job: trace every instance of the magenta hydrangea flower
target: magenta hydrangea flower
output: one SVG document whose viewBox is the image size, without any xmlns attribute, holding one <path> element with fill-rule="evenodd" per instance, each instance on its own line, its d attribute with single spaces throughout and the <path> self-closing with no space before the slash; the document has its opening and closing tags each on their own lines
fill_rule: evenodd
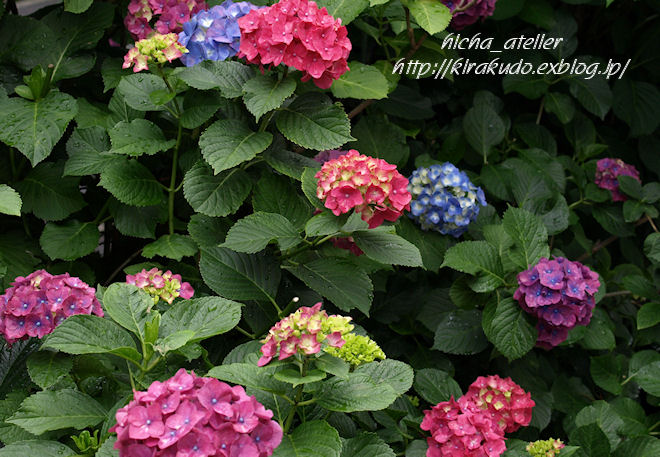
<svg viewBox="0 0 660 457">
<path fill-rule="evenodd" d="M 450 10 L 452 14 L 451 26 L 456 30 L 461 30 L 467 26 L 474 24 L 481 18 L 485 18 L 493 15 L 495 8 L 496 0 L 441 0 Z"/>
<path fill-rule="evenodd" d="M 595 304 L 594 296 L 600 286 L 599 275 L 579 262 L 567 260 L 561 256 L 552 260 L 543 258 L 534 266 L 518 274 L 519 287 L 515 292 L 514 297 L 525 311 L 539 318 L 537 327 L 539 334 L 537 345 L 549 349 L 565 341 L 568 335 L 568 331 L 577 325 L 587 325 L 590 321 Z"/>
<path fill-rule="evenodd" d="M 629 198 L 620 191 L 617 177 L 622 175 L 632 177 L 641 183 L 639 172 L 634 166 L 623 162 L 622 160 L 613 158 L 605 158 L 597 161 L 597 168 L 594 182 L 599 188 L 610 190 L 613 201 L 624 201 Z"/>
<path fill-rule="evenodd" d="M 68 317 L 77 314 L 94 314 L 100 316 L 105 315 L 95 294 L 96 290 L 76 277 L 72 277 L 67 273 L 53 276 L 44 270 L 38 270 L 25 277 L 17 277 L 10 287 L 0 297 L 0 332 L 9 344 L 30 337 L 42 338 Z"/>
<path fill-rule="evenodd" d="M 149 293 L 153 298 L 155 304 L 161 299 L 170 304 L 179 296 L 185 299 L 190 299 L 194 294 L 194 290 L 188 282 L 182 282 L 181 276 L 177 274 L 173 274 L 169 270 L 164 273 L 155 267 L 150 270 L 144 269 L 134 275 L 126 275 L 126 282 L 142 289 Z"/>
<path fill-rule="evenodd" d="M 134 399 L 127 405 L 116 412 L 116 423 L 109 431 L 118 435 L 114 448 L 119 450 L 120 457 L 269 457 L 281 442 L 283 435 L 280 425 L 272 419 L 273 413 L 256 400 L 255 396 L 248 396 L 242 386 L 231 386 L 214 378 L 196 376 L 194 372 L 189 373 L 184 369 L 180 369 L 175 376 L 163 382 L 156 381 L 145 391 L 134 391 Z"/>
<path fill-rule="evenodd" d="M 141 40 L 147 38 L 155 31 L 163 35 L 181 32 L 183 24 L 190 20 L 191 16 L 198 12 L 208 8 L 204 0 L 131 0 L 128 6 L 128 13 L 124 20 L 124 24 L 135 40 Z"/>
</svg>

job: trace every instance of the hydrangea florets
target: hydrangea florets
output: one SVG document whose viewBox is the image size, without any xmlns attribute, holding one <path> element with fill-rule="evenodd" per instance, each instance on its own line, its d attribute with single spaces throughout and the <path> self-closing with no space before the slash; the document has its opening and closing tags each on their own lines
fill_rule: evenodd
<svg viewBox="0 0 660 457">
<path fill-rule="evenodd" d="M 558 439 L 553 439 L 551 438 L 547 440 L 540 440 L 533 442 L 529 443 L 526 448 L 527 452 L 533 457 L 555 457 L 559 455 L 561 449 L 565 447 L 564 443 Z"/>
<path fill-rule="evenodd" d="M 236 55 L 240 46 L 241 33 L 238 24 L 238 19 L 257 7 L 246 1 L 234 3 L 230 0 L 227 0 L 220 5 L 216 5 L 209 10 L 200 11 L 183 25 L 183 30 L 179 35 L 179 43 L 187 48 L 189 52 L 180 58 L 186 66 L 193 66 L 204 60 L 220 61 Z"/>
<path fill-rule="evenodd" d="M 610 190 L 613 201 L 624 201 L 629 198 L 620 191 L 617 177 L 623 175 L 632 177 L 641 183 L 639 171 L 632 165 L 624 163 L 622 160 L 613 158 L 605 158 L 597 161 L 597 169 L 595 175 L 595 183 L 599 188 Z"/>
<path fill-rule="evenodd" d="M 493 15 L 495 8 L 496 0 L 441 0 L 449 8 L 452 13 L 451 25 L 456 30 L 461 30 L 467 26 L 472 25 L 480 19 Z"/>
<path fill-rule="evenodd" d="M 167 61 L 170 62 L 175 59 L 182 57 L 187 49 L 177 42 L 177 34 L 171 33 L 166 35 L 154 34 L 148 38 L 137 41 L 125 56 L 122 68 L 128 68 L 134 65 L 133 71 L 137 72 L 148 69 L 148 62 L 156 62 L 162 64 Z"/>
<path fill-rule="evenodd" d="M 177 274 L 173 274 L 169 270 L 164 273 L 155 267 L 150 270 L 144 269 L 134 275 L 126 275 L 126 282 L 144 290 L 152 296 L 155 304 L 161 299 L 170 304 L 179 296 L 185 299 L 190 299 L 194 294 L 194 290 L 188 282 L 182 282 L 181 276 Z"/>
<path fill-rule="evenodd" d="M 182 368 L 173 377 L 163 382 L 154 381 L 146 391 L 134 391 L 134 399 L 127 405 L 116 412 L 116 424 L 109 430 L 118 434 L 114 448 L 119 450 L 120 457 L 268 457 L 282 440 L 283 433 L 279 424 L 272 420 L 273 413 L 256 400 L 255 396 L 248 396 L 242 386 L 231 386 L 214 378 L 196 376 L 194 372 L 189 373 Z"/>
<path fill-rule="evenodd" d="M 595 304 L 594 295 L 600 286 L 599 275 L 579 262 L 558 257 L 553 260 L 543 258 L 534 266 L 518 274 L 519 287 L 515 292 L 514 297 L 525 311 L 537 317 L 539 334 L 537 345 L 549 349 L 565 341 L 568 335 L 568 331 L 577 325 L 587 325 L 590 321 Z"/>
<path fill-rule="evenodd" d="M 321 308 L 322 304 L 320 302 L 311 307 L 302 307 L 273 326 L 264 340 L 261 348 L 262 356 L 258 362 L 258 366 L 263 366 L 267 364 L 279 353 L 279 361 L 298 353 L 309 355 L 321 352 L 321 342 L 340 349 L 345 342 L 344 338 L 354 327 L 350 322 L 352 318 L 338 315 L 329 315 Z"/>
<path fill-rule="evenodd" d="M 482 410 L 487 410 L 490 414 L 491 419 L 506 433 L 514 432 L 522 426 L 528 426 L 532 417 L 532 409 L 536 404 L 531 398 L 531 394 L 527 392 L 509 378 L 503 379 L 496 375 L 486 377 L 480 376 L 470 386 L 465 396 Z"/>
<path fill-rule="evenodd" d="M 397 171 L 396 166 L 388 163 L 384 160 L 362 155 L 356 150 L 349 150 L 346 154 L 324 163 L 320 171 L 316 173 L 315 177 L 318 181 L 317 186 L 317 197 L 324 202 L 325 207 L 331 210 L 336 215 L 344 214 L 354 209 L 356 213 L 361 213 L 361 218 L 369 224 L 369 228 L 374 228 L 382 224 L 384 220 L 395 221 L 400 217 L 404 209 L 410 209 L 411 194 L 408 190 L 408 180 Z"/>
<path fill-rule="evenodd" d="M 182 25 L 190 20 L 190 16 L 201 10 L 206 9 L 206 4 L 204 0 L 131 0 L 128 6 L 128 13 L 124 20 L 124 24 L 135 40 L 141 40 L 147 37 L 154 32 L 154 28 L 159 34 L 179 33 L 182 29 Z M 151 21 L 158 16 L 152 29 Z"/>
<path fill-rule="evenodd" d="M 38 270 L 25 277 L 17 277 L 10 287 L 0 297 L 0 332 L 9 344 L 21 339 L 32 337 L 40 338 L 49 333 L 69 316 L 77 314 L 94 314 L 102 317 L 104 313 L 95 294 L 95 289 L 76 277 L 72 277 L 67 273 L 53 276 L 44 270 Z"/>
<path fill-rule="evenodd" d="M 428 448 L 426 457 L 498 457 L 506 450 L 503 431 L 491 417 L 488 410 L 482 410 L 464 396 L 457 401 L 453 397 L 448 401 L 439 403 L 430 410 L 424 411 L 424 418 L 420 426 L 422 430 L 430 431 L 432 436 L 427 438 Z"/>
<path fill-rule="evenodd" d="M 245 57 L 249 62 L 264 65 L 278 65 L 282 62 L 303 72 L 302 82 L 312 79 L 318 87 L 326 89 L 330 87 L 333 81 L 338 78 L 349 69 L 346 61 L 352 46 L 347 36 L 347 28 L 341 25 L 341 20 L 333 18 L 327 11 L 325 7 L 320 9 L 314 1 L 302 0 L 282 0 L 272 6 L 252 11 L 238 20 L 241 30 L 241 39 L 239 57 Z"/>
<path fill-rule="evenodd" d="M 386 358 L 385 354 L 375 341 L 366 336 L 350 333 L 344 336 L 345 343 L 340 347 L 327 346 L 324 351 L 349 363 L 355 367 L 363 364 L 372 362 L 377 359 L 382 360 Z"/>
<path fill-rule="evenodd" d="M 486 202 L 483 190 L 472 183 L 466 174 L 447 161 L 441 165 L 432 165 L 427 168 L 421 167 L 414 171 L 410 179 L 409 189 L 412 197 L 410 217 L 421 225 L 422 229 L 438 231 L 443 234 L 449 234 L 455 237 L 459 237 L 467 230 L 467 226 L 478 217 L 480 206 L 485 206 Z"/>
</svg>

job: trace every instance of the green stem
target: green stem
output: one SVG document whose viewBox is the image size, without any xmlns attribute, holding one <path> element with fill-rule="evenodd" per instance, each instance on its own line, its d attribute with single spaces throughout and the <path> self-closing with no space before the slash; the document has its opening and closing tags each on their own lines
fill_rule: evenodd
<svg viewBox="0 0 660 457">
<path fill-rule="evenodd" d="M 149 372 L 150 371 L 155 368 L 157 364 L 161 361 L 162 357 L 163 356 L 158 356 L 149 363 L 143 371 L 145 373 Z"/>
<path fill-rule="evenodd" d="M 634 374 L 630 376 L 621 383 L 620 385 L 623 386 L 629 382 L 631 380 L 638 374 L 636 373 L 634 373 Z"/>
<path fill-rule="evenodd" d="M 292 425 L 295 414 L 298 406 L 302 405 L 306 402 L 301 402 L 302 397 L 303 395 L 304 385 L 297 386 L 296 394 L 294 399 L 294 403 L 285 421 L 283 428 L 283 432 L 286 434 Z M 300 368 L 301 376 L 303 377 L 306 375 L 307 365 L 310 359 L 305 359 Z"/>
<path fill-rule="evenodd" d="M 572 209 L 576 207 L 585 202 L 584 198 L 579 200 L 573 203 L 568 206 L 569 209 Z"/>
<path fill-rule="evenodd" d="M 258 132 L 264 132 L 266 129 L 276 110 L 273 110 L 264 117 L 261 122 L 258 129 Z"/>
<path fill-rule="evenodd" d="M 137 391 L 135 384 L 130 366 L 127 360 L 127 367 L 129 374 L 129 378 L 131 386 L 133 391 Z"/>
<path fill-rule="evenodd" d="M 176 143 L 174 147 L 171 175 L 168 199 L 168 213 L 169 233 L 174 235 L 174 199 L 176 192 L 176 181 L 178 165 L 178 158 L 183 129 L 181 124 L 179 121 L 178 126 Z"/>
<path fill-rule="evenodd" d="M 256 339 L 256 335 L 253 334 L 248 332 L 239 326 L 237 325 L 235 328 L 235 330 L 239 331 L 241 333 L 251 339 Z"/>
<path fill-rule="evenodd" d="M 94 225 L 98 225 L 102 219 L 105 213 L 109 206 L 110 202 L 109 198 L 103 206 L 99 212 L 97 216 L 93 222 Z"/>
</svg>

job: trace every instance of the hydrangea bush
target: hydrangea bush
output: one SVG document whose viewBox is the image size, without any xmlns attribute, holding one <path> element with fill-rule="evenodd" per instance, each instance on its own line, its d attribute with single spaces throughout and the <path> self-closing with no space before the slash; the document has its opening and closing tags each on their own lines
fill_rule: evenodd
<svg viewBox="0 0 660 457">
<path fill-rule="evenodd" d="M 660 355 L 660 234 L 657 226 L 660 192 L 657 4 L 555 0 L 349 0 L 129 0 L 66 0 L 25 16 L 22 2 L 7 0 L 0 4 L 0 372 L 0 457 L 657 457 L 660 453 Z M 545 74 L 488 72 L 490 62 L 553 70 Z M 620 71 L 612 77 L 576 73 L 595 66 Z"/>
</svg>

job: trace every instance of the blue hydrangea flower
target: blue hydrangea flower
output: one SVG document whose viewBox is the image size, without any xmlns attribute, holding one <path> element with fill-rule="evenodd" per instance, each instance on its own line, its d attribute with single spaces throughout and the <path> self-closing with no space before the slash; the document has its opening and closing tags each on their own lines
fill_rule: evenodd
<svg viewBox="0 0 660 457">
<path fill-rule="evenodd" d="M 210 9 L 201 11 L 196 14 L 187 22 L 183 24 L 183 30 L 179 35 L 179 43 L 187 48 L 189 52 L 181 56 L 180 60 L 187 66 L 193 66 L 204 60 L 224 60 L 237 54 L 240 46 L 240 29 L 238 23 L 238 19 L 257 7 L 248 2 L 240 2 L 234 3 L 230 0 L 226 0 L 225 2 Z"/>
<path fill-rule="evenodd" d="M 486 202 L 483 190 L 473 185 L 466 174 L 447 161 L 441 165 L 433 165 L 427 168 L 421 167 L 414 171 L 410 179 L 409 190 L 413 198 L 409 215 L 414 220 L 420 224 L 423 230 L 433 230 L 456 237 L 460 236 L 466 231 L 469 224 L 477 218 L 481 206 L 485 206 Z"/>
</svg>

